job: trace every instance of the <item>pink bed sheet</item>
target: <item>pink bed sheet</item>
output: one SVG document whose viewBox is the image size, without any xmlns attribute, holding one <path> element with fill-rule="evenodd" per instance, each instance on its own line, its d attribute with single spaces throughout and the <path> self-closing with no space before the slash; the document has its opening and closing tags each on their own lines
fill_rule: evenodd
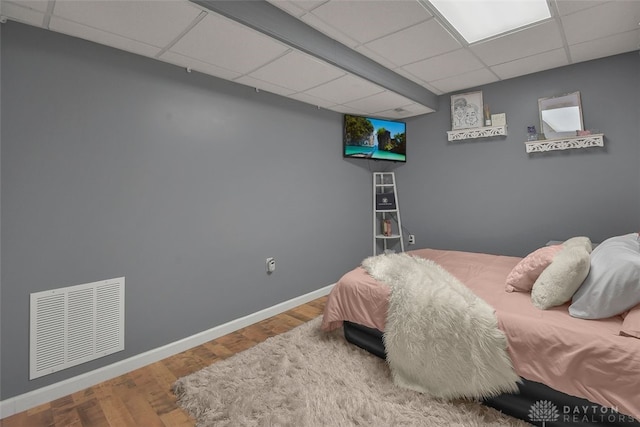
<svg viewBox="0 0 640 427">
<path fill-rule="evenodd" d="M 581 397 L 640 419 L 640 339 L 618 335 L 623 319 L 619 316 L 601 320 L 584 320 L 571 317 L 568 313 L 568 304 L 543 311 L 533 307 L 529 293 L 505 292 L 505 283 L 508 273 L 522 258 L 487 254 L 429 249 L 422 249 L 407 253 L 435 261 L 466 285 L 495 309 L 499 326 L 508 338 L 508 350 L 516 371 L 521 377 L 542 383 L 570 395 Z M 358 267 L 343 276 L 332 289 L 325 307 L 321 326 L 323 330 L 332 330 L 340 327 L 345 320 L 384 331 L 390 288 L 369 276 L 362 267 Z"/>
</svg>

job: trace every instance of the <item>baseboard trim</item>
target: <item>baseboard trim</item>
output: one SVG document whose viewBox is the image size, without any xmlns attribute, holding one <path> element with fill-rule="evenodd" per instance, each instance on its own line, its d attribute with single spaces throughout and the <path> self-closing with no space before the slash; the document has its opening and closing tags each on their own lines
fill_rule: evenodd
<svg viewBox="0 0 640 427">
<path fill-rule="evenodd" d="M 0 419 L 2 419 L 37 406 L 68 395 L 132 371 L 207 342 L 311 301 L 329 294 L 334 285 L 333 284 L 317 290 L 223 324 L 191 336 L 152 350 L 131 357 L 115 363 L 75 377 L 4 400 L 0 402 Z"/>
</svg>

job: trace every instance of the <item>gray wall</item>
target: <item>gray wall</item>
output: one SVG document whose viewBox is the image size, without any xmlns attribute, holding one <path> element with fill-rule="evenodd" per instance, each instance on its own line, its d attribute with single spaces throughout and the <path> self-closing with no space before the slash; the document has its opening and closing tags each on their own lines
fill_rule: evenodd
<svg viewBox="0 0 640 427">
<path fill-rule="evenodd" d="M 638 231 L 640 226 L 640 57 L 637 51 L 612 57 L 533 74 L 481 87 L 484 99 L 494 113 L 506 112 L 509 136 L 447 143 L 445 131 L 450 130 L 450 96 L 441 96 L 439 112 L 408 120 L 408 164 L 397 171 L 403 224 L 417 237 L 417 247 L 423 246 L 524 256 L 549 240 L 558 240 L 578 235 L 586 235 L 596 242 L 613 235 Z M 605 133 L 605 147 L 532 154 L 525 153 L 526 127 L 533 124 L 539 129 L 537 99 L 574 91 L 581 91 L 585 127 Z"/>
<path fill-rule="evenodd" d="M 1 155 L 2 151 L 1 147 L 2 125 L 2 85 L 0 84 L 0 311 L 2 307 L 2 258 L 1 254 L 2 230 L 1 211 L 2 213 L 1 204 L 2 206 L 1 199 L 2 199 L 1 194 L 2 183 L 1 176 L 2 176 L 1 169 Z M 2 324 L 1 313 L 0 314 L 0 401 L 2 396 L 1 392 L 2 388 L 2 350 L 3 346 L 2 331 L 1 322 Z M 0 31 L 0 82 L 2 81 L 2 31 Z"/>
<path fill-rule="evenodd" d="M 341 115 L 246 87 L 77 39 L 10 22 L 2 25 L 2 239 L 2 400 L 160 346 L 329 285 L 369 254 L 371 179 L 366 162 L 344 161 L 341 154 Z M 29 293 L 122 276 L 126 277 L 126 339 L 124 352 L 28 382 Z M 275 273 L 267 276 L 264 259 L 272 255 L 278 260 Z"/>
<path fill-rule="evenodd" d="M 386 164 L 341 159 L 341 115 L 227 82 L 91 43 L 10 22 L 2 25 L 1 210 L 2 225 L 1 398 L 5 399 L 157 347 L 331 284 L 370 253 L 371 170 L 390 167 Z M 522 255 L 547 241 L 585 233 L 595 240 L 639 228 L 640 161 L 639 57 L 634 53 L 509 80 L 480 88 L 494 112 L 507 113 L 509 137 L 447 144 L 445 131 L 450 129 L 449 96 L 441 96 L 440 112 L 408 120 L 409 162 L 396 167 L 403 224 L 418 237 L 418 247 L 434 247 Z M 126 351 L 29 382 L 28 377 L 28 304 L 32 292 L 126 275 Z M 537 124 L 537 98 L 576 90 L 582 93 L 586 126 L 606 133 L 606 148 L 528 155 L 523 151 L 527 124 Z M 275 255 L 278 269 L 271 277 L 265 274 L 264 258 Z"/>
</svg>

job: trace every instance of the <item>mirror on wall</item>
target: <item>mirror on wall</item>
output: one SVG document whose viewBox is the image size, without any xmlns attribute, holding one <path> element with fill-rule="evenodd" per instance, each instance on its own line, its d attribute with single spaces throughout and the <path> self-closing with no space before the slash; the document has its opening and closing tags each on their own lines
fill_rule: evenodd
<svg viewBox="0 0 640 427">
<path fill-rule="evenodd" d="M 541 131 L 544 135 L 546 139 L 551 139 L 562 138 L 570 136 L 576 136 L 576 131 L 580 131 L 584 130 L 581 104 L 580 92 L 574 92 L 558 96 L 538 99 L 541 128 Z"/>
</svg>

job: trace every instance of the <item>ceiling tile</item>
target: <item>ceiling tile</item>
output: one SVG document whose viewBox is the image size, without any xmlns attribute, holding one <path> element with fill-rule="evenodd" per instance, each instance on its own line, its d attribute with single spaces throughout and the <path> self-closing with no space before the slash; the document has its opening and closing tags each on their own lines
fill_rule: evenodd
<svg viewBox="0 0 640 427">
<path fill-rule="evenodd" d="M 482 69 L 473 71 L 460 75 L 431 82 L 432 85 L 442 91 L 442 93 L 447 93 L 483 85 L 497 81 L 498 79 L 490 70 L 482 68 Z"/>
<path fill-rule="evenodd" d="M 55 16 L 127 38 L 158 47 L 164 47 L 176 38 L 202 12 L 193 3 L 186 1 L 91 1 L 57 0 L 53 12 Z"/>
<path fill-rule="evenodd" d="M 233 80 L 238 83 L 252 87 L 269 92 L 285 96 L 295 93 L 293 90 L 279 86 L 253 78 L 249 76 L 242 76 Z"/>
<path fill-rule="evenodd" d="M 337 78 L 343 76 L 345 72 L 337 68 L 298 51 L 291 51 L 285 55 L 251 73 L 250 76 L 265 81 L 284 87 L 289 88 L 297 92 L 303 91 Z"/>
<path fill-rule="evenodd" d="M 6 2 L 2 2 L 1 5 L 2 9 L 1 11 L 2 15 L 16 21 L 35 26 L 42 27 L 45 14 L 42 12 L 33 8 L 25 7 L 21 4 Z"/>
<path fill-rule="evenodd" d="M 182 67 L 192 69 L 192 70 L 229 80 L 239 77 L 239 73 L 191 58 L 183 56 L 173 52 L 165 52 L 160 56 L 160 60 Z"/>
<path fill-rule="evenodd" d="M 640 49 L 640 29 L 636 30 L 614 35 L 604 38 L 570 46 L 569 49 L 573 62 L 581 62 L 621 53 L 632 51 Z"/>
<path fill-rule="evenodd" d="M 312 27 L 331 38 L 347 46 L 352 48 L 358 45 L 360 43 L 355 40 L 349 37 L 342 32 L 332 27 L 328 24 L 323 21 L 319 18 L 312 14 L 307 13 L 300 18 L 303 22 Z"/>
<path fill-rule="evenodd" d="M 535 55 L 490 67 L 501 79 L 507 79 L 536 72 L 563 66 L 568 65 L 569 63 L 565 50 L 563 48 Z"/>
<path fill-rule="evenodd" d="M 559 12 L 561 16 L 563 16 L 571 14 L 581 10 L 593 7 L 609 2 L 610 0 L 556 0 L 556 4 Z"/>
<path fill-rule="evenodd" d="M 401 68 L 395 68 L 394 72 L 424 87 L 428 90 L 437 95 L 443 94 L 442 92 L 428 83 L 420 79 L 414 75 L 405 70 Z"/>
<path fill-rule="evenodd" d="M 426 87 L 427 83 L 423 80 L 407 71 L 402 67 L 399 67 L 392 70 L 396 73 L 418 84 Z"/>
<path fill-rule="evenodd" d="M 366 111 L 359 110 L 353 107 L 349 107 L 344 105 L 337 105 L 333 107 L 332 106 L 331 110 L 337 112 L 345 114 L 350 114 L 364 116 L 368 114 Z"/>
<path fill-rule="evenodd" d="M 413 104 L 415 102 L 409 99 L 392 92 L 387 91 L 373 95 L 369 97 L 342 104 L 349 107 L 353 107 L 360 110 L 368 111 L 372 114 L 374 113 L 392 109 L 399 108 Z"/>
<path fill-rule="evenodd" d="M 476 44 L 470 46 L 470 49 L 485 63 L 490 66 L 511 61 L 529 56 L 563 47 L 563 41 L 558 24 L 555 20 L 551 20 L 542 24 L 522 30 L 512 34 Z"/>
<path fill-rule="evenodd" d="M 434 112 L 434 110 L 419 104 L 414 104 L 397 109 L 388 110 L 377 113 L 378 116 L 380 117 L 392 119 L 403 119 L 415 116 Z"/>
<path fill-rule="evenodd" d="M 331 0 L 312 10 L 312 14 L 334 28 L 339 29 L 345 34 L 361 44 L 392 33 L 430 18 L 431 14 L 416 1 L 395 0 L 391 1 L 341 1 Z"/>
<path fill-rule="evenodd" d="M 561 17 L 568 44 L 571 45 L 615 34 L 637 29 L 640 21 L 640 1 L 614 1 L 578 12 L 562 18 Z"/>
<path fill-rule="evenodd" d="M 5 11 L 5 6 L 8 4 L 13 4 L 25 8 L 41 12 L 46 13 L 48 8 L 49 0 L 17 0 L 13 1 L 1 0 L 0 5 L 2 8 L 3 15 Z"/>
<path fill-rule="evenodd" d="M 273 0 L 267 0 L 268 2 L 284 11 L 289 14 L 297 18 L 299 18 L 307 12 L 305 9 L 297 5 L 295 1 Z"/>
<path fill-rule="evenodd" d="M 346 75 L 337 79 L 311 89 L 304 93 L 330 101 L 334 104 L 343 104 L 347 102 L 373 95 L 384 91 L 384 89 L 364 79 L 351 75 Z"/>
<path fill-rule="evenodd" d="M 397 68 L 397 65 L 393 63 L 384 57 L 375 52 L 372 51 L 365 46 L 361 45 L 354 48 L 354 50 L 363 55 L 373 60 L 386 68 L 393 69 Z"/>
<path fill-rule="evenodd" d="M 475 70 L 484 66 L 468 49 L 458 49 L 458 50 L 444 54 L 411 64 L 406 65 L 402 68 L 422 80 L 427 82 L 441 79 Z"/>
<path fill-rule="evenodd" d="M 54 31 L 102 44 L 133 53 L 149 57 L 154 57 L 160 52 L 160 48 L 140 42 L 111 33 L 82 25 L 77 23 L 52 16 L 50 21 L 49 28 Z"/>
<path fill-rule="evenodd" d="M 337 104 L 314 96 L 309 95 L 305 93 L 298 93 L 289 96 L 289 97 L 311 105 L 323 108 L 328 108 Z"/>
<path fill-rule="evenodd" d="M 242 74 L 247 73 L 269 62 L 290 50 L 287 46 L 249 28 L 216 14 L 209 14 L 171 47 L 170 51 L 211 64 L 235 71 Z"/>
<path fill-rule="evenodd" d="M 455 50 L 461 47 L 460 43 L 456 40 L 433 18 L 428 21 L 414 26 L 391 35 L 366 44 L 366 47 L 377 54 L 383 56 L 396 65 L 400 66 L 404 65 L 431 57 L 447 52 Z"/>
<path fill-rule="evenodd" d="M 415 103 L 411 105 L 403 107 L 402 108 L 409 111 L 414 115 L 431 113 L 437 111 L 435 110 L 420 104 Z"/>
<path fill-rule="evenodd" d="M 296 10 L 301 10 L 305 12 L 311 11 L 320 5 L 326 2 L 328 0 L 267 0 L 272 4 L 284 10 L 289 10 L 287 9 Z"/>
</svg>

